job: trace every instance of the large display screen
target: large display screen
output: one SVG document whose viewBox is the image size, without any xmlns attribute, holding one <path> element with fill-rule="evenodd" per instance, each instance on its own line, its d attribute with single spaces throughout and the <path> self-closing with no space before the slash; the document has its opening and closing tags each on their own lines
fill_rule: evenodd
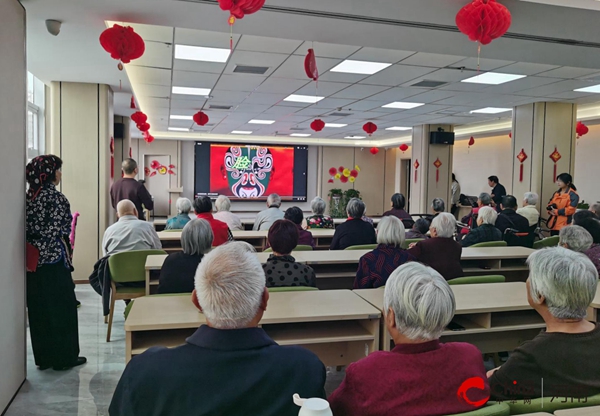
<svg viewBox="0 0 600 416">
<path fill-rule="evenodd" d="M 195 192 L 196 196 L 206 195 L 214 199 L 219 195 L 225 195 L 234 200 L 252 200 L 265 201 L 269 194 L 276 193 L 285 201 L 306 201 L 307 195 L 307 176 L 308 146 L 269 146 L 197 142 L 195 148 Z"/>
</svg>

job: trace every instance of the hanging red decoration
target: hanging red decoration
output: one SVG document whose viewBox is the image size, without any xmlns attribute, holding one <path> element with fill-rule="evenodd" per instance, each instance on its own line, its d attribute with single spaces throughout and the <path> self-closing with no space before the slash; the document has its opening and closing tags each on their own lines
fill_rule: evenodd
<svg viewBox="0 0 600 416">
<path fill-rule="evenodd" d="M 132 158 L 132 149 L 130 146 L 129 151 L 129 158 Z"/>
<path fill-rule="evenodd" d="M 577 139 L 589 133 L 589 128 L 584 124 L 580 121 L 577 124 L 576 129 Z"/>
<path fill-rule="evenodd" d="M 354 169 L 350 171 L 350 177 L 356 178 L 358 176 L 359 172 L 355 169 Z"/>
<path fill-rule="evenodd" d="M 148 123 L 144 122 L 146 123 L 137 124 L 137 128 L 142 132 L 147 132 L 149 131 L 151 126 Z"/>
<path fill-rule="evenodd" d="M 347 177 L 343 175 L 339 178 L 340 180 L 340 182 L 345 183 L 349 182 L 348 181 L 348 177 Z"/>
<path fill-rule="evenodd" d="M 115 148 L 114 139 L 112 136 L 110 142 L 109 147 L 110 151 L 111 163 L 110 174 L 111 180 L 114 179 L 114 154 Z"/>
<path fill-rule="evenodd" d="M 442 165 L 442 162 L 441 162 L 438 157 L 435 162 L 433 164 L 436 168 L 436 187 L 439 180 L 439 169 Z"/>
<path fill-rule="evenodd" d="M 145 53 L 145 44 L 142 38 L 136 33 L 132 27 L 126 26 L 124 27 L 117 24 L 103 31 L 99 38 L 101 46 L 109 53 L 113 59 L 119 60 L 118 69 L 123 70 L 123 64 L 129 63 L 133 60 L 140 58 Z"/>
<path fill-rule="evenodd" d="M 512 132 L 509 132 L 509 138 L 513 139 L 512 138 Z"/>
<path fill-rule="evenodd" d="M 375 147 L 373 147 L 370 149 L 370 153 L 373 155 L 377 155 L 379 153 L 379 149 Z"/>
<path fill-rule="evenodd" d="M 459 30 L 464 34 L 468 36 L 471 41 L 476 41 L 483 45 L 489 44 L 493 40 L 502 36 L 507 32 L 511 24 L 511 15 L 509 10 L 503 5 L 496 2 L 496 0 L 473 0 L 472 2 L 461 9 L 456 16 L 456 24 Z"/>
<path fill-rule="evenodd" d="M 310 125 L 311 129 L 315 131 L 316 132 L 318 132 L 322 131 L 325 126 L 325 122 L 324 122 L 320 119 L 315 119 Z"/>
<path fill-rule="evenodd" d="M 475 144 L 475 140 L 474 137 L 471 137 L 468 143 L 468 146 L 469 148 Z"/>
<path fill-rule="evenodd" d="M 154 141 L 154 137 L 147 131 L 143 133 L 144 140 L 148 143 L 152 143 Z M 153 165 L 155 163 L 156 161 L 153 161 Z M 155 169 L 154 166 L 153 169 Z"/>
<path fill-rule="evenodd" d="M 527 160 L 528 156 L 525 152 L 523 148 L 520 153 L 517 156 L 518 161 L 519 159 L 520 165 L 520 174 L 519 178 L 520 182 L 523 182 L 524 168 L 523 163 Z"/>
<path fill-rule="evenodd" d="M 341 165 L 338 169 L 338 170 L 340 173 L 344 171 L 344 167 L 342 166 Z"/>
<path fill-rule="evenodd" d="M 313 48 L 309 49 L 308 48 L 308 52 L 305 58 L 304 66 L 306 74 L 311 80 L 317 81 L 319 77 L 319 73 L 317 67 L 315 54 Z"/>
<path fill-rule="evenodd" d="M 328 182 L 329 183 L 334 183 L 334 180 L 333 179 L 329 179 Z"/>
<path fill-rule="evenodd" d="M 143 112 L 139 111 L 138 111 L 134 113 L 130 117 L 132 121 L 133 121 L 137 124 L 141 124 L 146 122 L 147 121 L 147 117 Z"/>
<path fill-rule="evenodd" d="M 335 176 L 336 172 L 337 174 L 337 169 L 333 167 L 329 169 L 329 172 L 330 176 Z"/>
<path fill-rule="evenodd" d="M 378 128 L 377 125 L 371 122 L 367 122 L 367 123 L 363 125 L 363 130 L 370 136 L 377 131 Z"/>
<path fill-rule="evenodd" d="M 418 175 L 418 169 L 420 166 L 418 159 L 416 159 L 414 165 L 413 164 L 415 171 L 414 179 L 415 183 L 417 183 Z"/>
<path fill-rule="evenodd" d="M 203 112 L 201 111 L 194 114 L 193 119 L 193 120 L 197 125 L 202 126 L 206 125 L 209 121 L 209 117 Z"/>
<path fill-rule="evenodd" d="M 133 95 L 131 96 L 130 107 L 132 109 L 136 109 L 135 99 Z"/>
<path fill-rule="evenodd" d="M 562 158 L 562 156 L 558 151 L 556 145 L 554 151 L 549 157 L 554 163 L 554 172 L 553 181 L 557 176 L 557 165 L 558 161 Z"/>
<path fill-rule="evenodd" d="M 220 8 L 225 11 L 230 11 L 231 15 L 238 19 L 242 19 L 246 15 L 252 14 L 260 10 L 265 4 L 265 0 L 218 0 Z"/>
<path fill-rule="evenodd" d="M 403 153 L 407 151 L 409 148 L 409 146 L 408 145 L 404 143 L 399 146 L 399 148 Z"/>
</svg>

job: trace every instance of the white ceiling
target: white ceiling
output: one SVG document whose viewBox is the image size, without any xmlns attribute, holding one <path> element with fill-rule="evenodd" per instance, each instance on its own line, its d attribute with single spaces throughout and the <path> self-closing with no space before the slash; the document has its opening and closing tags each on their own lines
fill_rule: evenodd
<svg viewBox="0 0 600 416">
<path fill-rule="evenodd" d="M 520 0 L 522 1 L 536 3 L 558 6 L 574 8 L 588 9 L 593 10 L 600 10 L 600 2 L 597 0 Z"/>
</svg>

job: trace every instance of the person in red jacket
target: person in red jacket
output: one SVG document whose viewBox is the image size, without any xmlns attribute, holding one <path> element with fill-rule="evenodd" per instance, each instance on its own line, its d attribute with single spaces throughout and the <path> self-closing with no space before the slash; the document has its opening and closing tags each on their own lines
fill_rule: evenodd
<svg viewBox="0 0 600 416">
<path fill-rule="evenodd" d="M 576 192 L 577 189 L 572 182 L 573 178 L 569 173 L 562 173 L 556 177 L 556 183 L 560 189 L 554 193 L 547 207 L 549 216 L 547 225 L 550 230 L 552 235 L 558 235 L 560 230 L 564 227 L 572 223 L 572 218 L 576 211 L 579 203 L 579 196 Z"/>
<path fill-rule="evenodd" d="M 430 267 L 414 262 L 409 262 L 397 268 L 387 280 L 384 295 L 385 324 L 396 346 L 390 351 L 375 352 L 363 359 L 348 366 L 344 380 L 328 399 L 334 415 L 355 416 L 435 416 L 461 413 L 475 410 L 486 403 L 490 395 L 490 391 L 480 351 L 471 344 L 454 342 L 441 344 L 439 338 L 455 314 L 455 300 L 451 288 L 441 275 Z"/>
<path fill-rule="evenodd" d="M 213 247 L 219 246 L 229 241 L 233 241 L 233 236 L 226 223 L 218 220 L 213 217 L 212 212 L 213 208 L 211 199 L 207 196 L 199 196 L 194 202 L 194 208 L 197 218 L 208 221 L 212 229 L 214 236 L 213 243 Z"/>
</svg>

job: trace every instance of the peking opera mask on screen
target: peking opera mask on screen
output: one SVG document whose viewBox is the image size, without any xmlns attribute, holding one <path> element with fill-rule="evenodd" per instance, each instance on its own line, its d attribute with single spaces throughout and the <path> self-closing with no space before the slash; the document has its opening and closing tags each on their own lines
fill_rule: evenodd
<svg viewBox="0 0 600 416">
<path fill-rule="evenodd" d="M 269 149 L 265 147 L 249 146 L 231 146 L 225 154 L 224 165 L 227 174 L 228 184 L 234 196 L 241 198 L 257 198 L 263 196 L 268 187 L 271 177 L 273 169 L 273 157 Z"/>
</svg>

